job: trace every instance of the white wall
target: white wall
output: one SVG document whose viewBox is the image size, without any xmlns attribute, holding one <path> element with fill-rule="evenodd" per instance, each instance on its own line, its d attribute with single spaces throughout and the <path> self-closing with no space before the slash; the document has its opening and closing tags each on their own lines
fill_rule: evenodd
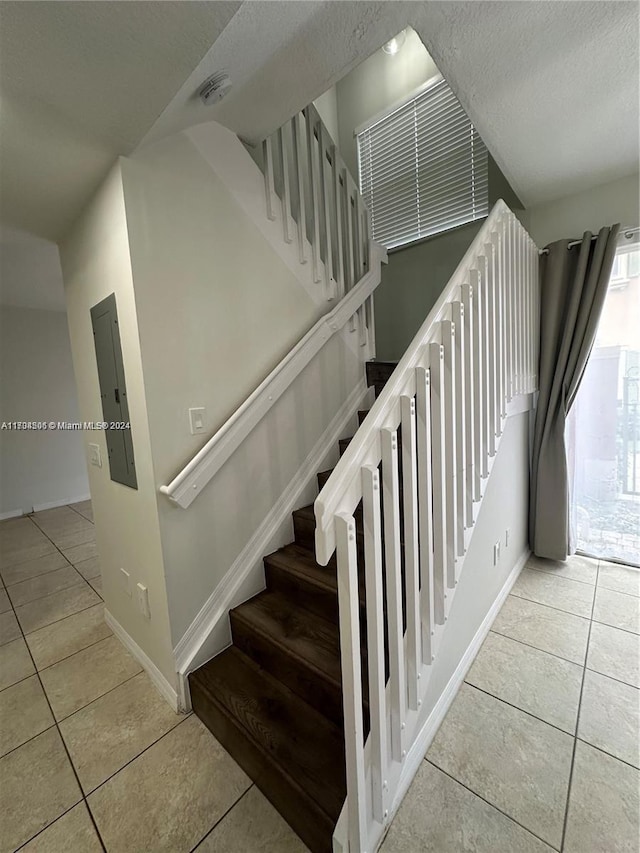
<svg viewBox="0 0 640 853">
<path fill-rule="evenodd" d="M 163 561 L 156 498 L 156 480 L 152 458 L 136 308 L 133 285 L 122 182 L 121 165 L 117 163 L 61 249 L 61 259 L 67 302 L 72 351 L 82 420 L 91 421 L 103 420 L 90 312 L 91 307 L 113 292 L 116 298 L 138 484 L 137 491 L 110 480 L 104 432 L 83 433 L 85 448 L 90 441 L 100 445 L 103 462 L 102 468 L 89 466 L 89 477 L 96 529 L 96 540 L 101 562 L 105 603 L 111 614 L 160 671 L 171 686 L 175 685 L 175 670 L 170 636 Z M 138 609 L 135 591 L 137 582 L 148 587 L 151 619 L 144 618 Z M 134 595 L 128 596 L 121 578 L 120 567 L 130 573 Z"/>
<path fill-rule="evenodd" d="M 336 86 L 333 86 L 313 102 L 331 137 L 336 144 L 339 144 L 339 128 Z"/>
<path fill-rule="evenodd" d="M 592 188 L 580 193 L 527 209 L 522 216 L 523 223 L 538 246 L 542 247 L 556 240 L 578 238 L 587 230 L 597 233 L 601 227 L 611 225 L 618 222 L 627 227 L 637 227 L 640 223 L 640 175 L 634 174 L 626 178 Z"/>
<path fill-rule="evenodd" d="M 65 312 L 3 306 L 0 311 L 0 422 L 20 421 L 77 422 L 80 418 L 72 363 L 67 318 Z M 19 431 L 1 430 L 0 435 L 0 516 L 82 500 L 90 497 L 81 433 L 74 431 Z"/>
<path fill-rule="evenodd" d="M 424 719 L 431 713 L 514 567 L 528 548 L 527 518 L 529 473 L 528 448 L 530 414 L 527 412 L 508 418 L 467 554 L 447 623 L 443 634 L 424 702 L 422 714 Z M 501 541 L 501 558 L 498 566 L 493 566 L 493 547 L 497 541 Z M 505 548 L 505 531 L 509 528 L 509 546 Z"/>
<path fill-rule="evenodd" d="M 151 146 L 124 163 L 125 193 L 151 440 L 157 487 L 170 481 L 329 306 L 313 299 L 188 137 L 182 134 Z M 158 502 L 173 641 L 177 643 L 274 505 L 350 391 L 362 379 L 365 350 L 357 345 L 357 334 L 337 336 L 263 420 L 187 511 L 176 507 L 158 493 Z M 189 435 L 188 407 L 206 407 L 206 435 Z M 263 198 L 256 208 L 264 216 Z M 247 155 L 247 168 L 257 168 Z"/>
</svg>

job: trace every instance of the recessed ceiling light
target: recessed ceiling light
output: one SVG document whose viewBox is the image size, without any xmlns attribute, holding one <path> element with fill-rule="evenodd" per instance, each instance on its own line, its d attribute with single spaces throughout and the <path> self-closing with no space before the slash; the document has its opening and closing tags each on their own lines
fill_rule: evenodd
<svg viewBox="0 0 640 853">
<path fill-rule="evenodd" d="M 397 35 L 385 44 L 382 49 L 387 54 L 393 56 L 397 54 L 405 42 L 406 38 L 406 31 L 404 30 Z"/>
</svg>

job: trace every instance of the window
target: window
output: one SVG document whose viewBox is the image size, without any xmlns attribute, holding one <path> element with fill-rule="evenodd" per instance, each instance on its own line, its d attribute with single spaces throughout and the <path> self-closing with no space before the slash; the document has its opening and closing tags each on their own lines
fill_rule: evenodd
<svg viewBox="0 0 640 853">
<path fill-rule="evenodd" d="M 361 192 L 370 212 L 374 238 L 389 249 L 441 232 L 486 216 L 488 212 L 488 160 L 485 146 L 451 90 L 441 77 L 421 92 L 357 134 Z"/>
<path fill-rule="evenodd" d="M 611 278 L 611 287 L 618 288 L 626 286 L 630 280 L 639 276 L 640 272 L 640 252 L 627 249 L 619 251 L 615 258 Z"/>
</svg>

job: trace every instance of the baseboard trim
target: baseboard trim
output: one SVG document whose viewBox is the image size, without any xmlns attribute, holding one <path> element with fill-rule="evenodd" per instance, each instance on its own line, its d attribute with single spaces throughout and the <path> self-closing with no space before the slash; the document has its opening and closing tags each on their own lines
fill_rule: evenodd
<svg viewBox="0 0 640 853">
<path fill-rule="evenodd" d="M 302 494 L 316 475 L 324 459 L 337 444 L 338 440 L 360 407 L 369 390 L 364 377 L 353 390 L 329 424 L 281 496 L 205 603 L 174 649 L 178 679 L 178 689 L 185 705 L 189 702 L 187 677 L 198 654 L 221 620 L 227 619 L 229 610 L 238 603 L 237 597 L 243 586 L 254 572 L 261 569 L 263 559 L 282 527 L 290 521 L 291 514 L 298 505 Z M 223 650 L 221 645 L 213 654 Z"/>
<path fill-rule="evenodd" d="M 531 553 L 527 547 L 519 558 L 506 579 L 501 589 L 475 634 L 451 677 L 409 751 L 403 770 L 387 827 L 396 813 L 442 722 L 466 676 L 496 617 Z"/>
<path fill-rule="evenodd" d="M 84 494 L 84 495 L 35 505 L 34 504 L 32 512 L 38 512 L 63 506 L 75 503 L 79 503 L 90 499 L 90 494 Z"/>
<path fill-rule="evenodd" d="M 154 685 L 176 713 L 186 710 L 179 705 L 177 692 L 153 662 L 109 611 L 105 608 L 104 614 L 105 622 L 117 637 L 148 674 Z"/>
<path fill-rule="evenodd" d="M 9 519 L 23 516 L 24 514 L 23 510 L 19 509 L 14 510 L 3 512 L 5 513 L 0 513 L 0 521 L 7 520 Z"/>
</svg>

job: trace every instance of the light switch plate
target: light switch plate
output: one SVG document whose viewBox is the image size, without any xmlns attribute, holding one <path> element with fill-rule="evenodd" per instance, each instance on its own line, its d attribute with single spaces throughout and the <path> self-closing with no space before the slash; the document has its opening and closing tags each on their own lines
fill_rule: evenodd
<svg viewBox="0 0 640 853">
<path fill-rule="evenodd" d="M 89 460 L 91 465 L 98 467 L 102 467 L 101 453 L 100 446 L 97 444 L 89 443 L 88 447 L 89 451 Z"/>
<path fill-rule="evenodd" d="M 132 598 L 132 593 L 130 579 L 130 573 L 125 570 L 124 568 L 120 568 L 121 575 L 121 579 L 126 593 L 128 597 Z"/>
<path fill-rule="evenodd" d="M 201 407 L 202 408 L 189 408 L 189 416 L 190 430 L 192 435 L 204 433 L 205 431 L 205 408 Z"/>
<path fill-rule="evenodd" d="M 144 617 L 148 619 L 150 618 L 150 613 L 148 591 L 147 587 L 140 583 L 136 585 L 139 610 Z"/>
</svg>

